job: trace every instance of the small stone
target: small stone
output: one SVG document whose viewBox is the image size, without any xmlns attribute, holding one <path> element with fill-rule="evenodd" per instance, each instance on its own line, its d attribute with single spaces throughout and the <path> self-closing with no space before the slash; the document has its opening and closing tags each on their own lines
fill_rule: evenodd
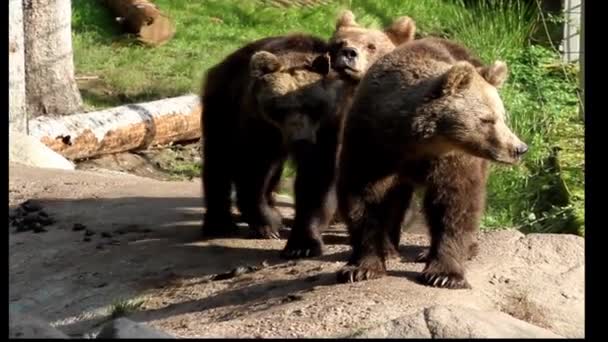
<svg viewBox="0 0 608 342">
<path fill-rule="evenodd" d="M 300 300 L 304 299 L 303 298 L 303 296 L 299 295 L 291 294 L 285 297 L 283 301 L 286 302 L 290 302 Z"/>
<path fill-rule="evenodd" d="M 38 222 L 42 224 L 43 225 L 48 226 L 46 225 L 51 225 L 56 222 L 55 221 L 55 220 L 47 216 L 42 216 L 39 214 L 38 218 Z"/>
<path fill-rule="evenodd" d="M 27 200 L 20 205 L 20 207 L 24 209 L 25 211 L 30 212 L 38 211 L 42 209 L 42 207 L 40 204 L 30 201 L 32 200 Z"/>
<path fill-rule="evenodd" d="M 32 229 L 34 233 L 40 233 L 48 231 L 38 222 L 36 222 L 32 225 Z"/>
<path fill-rule="evenodd" d="M 23 222 L 26 224 L 31 224 L 38 221 L 38 215 L 35 213 L 27 213 L 23 218 Z"/>
<path fill-rule="evenodd" d="M 75 223 L 73 226 L 72 230 L 75 231 L 80 231 L 85 229 L 87 227 L 84 225 L 79 223 Z"/>
</svg>

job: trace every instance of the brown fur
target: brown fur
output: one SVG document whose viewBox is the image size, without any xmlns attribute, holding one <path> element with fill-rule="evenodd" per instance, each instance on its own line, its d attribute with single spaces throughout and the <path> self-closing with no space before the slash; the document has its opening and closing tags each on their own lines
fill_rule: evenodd
<svg viewBox="0 0 608 342">
<path fill-rule="evenodd" d="M 415 31 L 415 22 L 410 18 L 405 16 L 397 18 L 387 27 L 383 30 L 363 27 L 356 22 L 355 15 L 347 9 L 336 19 L 335 30 L 329 41 L 332 67 L 346 83 L 345 94 L 343 101 L 340 105 L 341 110 L 346 112 L 350 106 L 357 84 L 372 63 L 380 57 L 391 51 L 398 45 L 414 39 Z M 344 49 L 351 49 L 357 52 L 357 57 L 353 61 L 354 65 L 349 65 L 344 55 Z M 338 211 L 332 222 L 343 222 Z M 392 256 L 397 256 L 397 249 L 387 252 Z"/>
<path fill-rule="evenodd" d="M 391 51 L 398 45 L 405 43 L 414 39 L 415 31 L 415 23 L 410 17 L 400 17 L 394 20 L 394 22 L 383 30 L 368 28 L 360 26 L 355 20 L 354 14 L 350 11 L 346 11 L 336 20 L 336 28 L 330 40 L 331 51 L 332 67 L 337 71 L 346 79 L 357 81 L 364 75 L 367 70 L 378 58 Z"/>
<path fill-rule="evenodd" d="M 397 46 L 413 40 L 416 32 L 415 22 L 410 18 L 405 16 L 397 18 L 387 27 L 383 30 L 363 27 L 356 22 L 354 14 L 350 11 L 344 11 L 336 21 L 335 30 L 330 40 L 330 47 L 332 62 L 332 68 L 337 71 L 344 80 L 348 81 L 353 93 L 356 86 L 367 70 L 376 60 L 392 50 Z M 481 61 L 465 48 L 453 42 L 439 38 L 423 38 L 430 47 L 444 47 L 446 51 L 444 57 L 446 61 L 461 60 L 467 60 L 477 67 L 482 67 Z M 352 49 L 357 52 L 357 57 L 354 61 L 355 67 L 351 69 L 344 57 L 344 49 Z M 393 257 L 398 255 L 399 244 L 398 235 L 394 234 L 394 247 L 386 251 L 387 255 Z M 343 221 L 338 211 L 333 222 L 339 222 Z M 416 208 L 412 208 L 405 215 L 411 215 Z M 349 106 L 346 102 L 343 107 L 347 108 Z"/>
<path fill-rule="evenodd" d="M 298 34 L 293 35 L 264 38 L 244 46 L 227 57 L 220 63 L 209 70 L 206 76 L 201 98 L 204 112 L 201 122 L 204 136 L 203 157 L 204 161 L 203 182 L 207 211 L 202 232 L 207 236 L 226 235 L 237 229 L 230 211 L 231 204 L 230 195 L 232 184 L 236 184 L 239 208 L 245 219 L 258 236 L 267 237 L 277 236 L 276 230 L 281 221 L 278 211 L 272 207 L 273 203 L 272 192 L 277 187 L 287 152 L 282 144 L 283 138 L 281 132 L 252 108 L 250 92 L 257 75 L 250 69 L 261 70 L 251 63 L 252 56 L 261 50 L 282 55 L 279 61 L 282 67 L 294 69 L 309 69 L 311 60 L 326 53 L 328 48 L 325 42 L 319 38 Z"/>
<path fill-rule="evenodd" d="M 337 133 L 334 104 L 339 103 L 341 81 L 329 76 L 328 46 L 323 40 L 307 35 L 296 34 L 262 39 L 249 44 L 231 54 L 222 62 L 210 69 L 206 77 L 202 98 L 204 113 L 202 120 L 205 134 L 204 151 L 203 184 L 207 207 L 203 229 L 205 236 L 229 235 L 236 227 L 230 211 L 231 204 L 230 195 L 232 183 L 236 186 L 238 206 L 243 218 L 258 238 L 277 238 L 282 218 L 274 206 L 272 193 L 278 184 L 284 162 L 289 154 L 293 155 L 298 166 L 296 184 L 296 216 L 295 225 L 288 243 L 289 250 L 297 249 L 298 254 L 318 254 L 321 246 L 318 230 L 326 224 L 325 216 L 333 214 L 335 207 L 332 198 Z"/>
<path fill-rule="evenodd" d="M 425 187 L 424 208 L 431 235 L 431 246 L 426 257 L 426 267 L 419 279 L 426 285 L 453 288 L 470 287 L 465 277 L 463 262 L 476 253 L 475 234 L 485 206 L 485 190 L 489 160 L 515 164 L 527 148 L 506 126 L 504 109 L 496 88 L 501 86 L 506 77 L 506 64 L 499 62 L 487 67 L 468 59 L 473 59 L 464 48 L 444 40 L 422 39 L 402 45 L 378 60 L 368 71 L 358 86 L 353 103 L 345 122 L 338 181 L 338 200 L 341 216 L 346 220 L 351 238 L 352 254 L 348 264 L 338 275 L 339 281 L 357 281 L 379 277 L 386 273 L 385 261 L 400 233 L 400 223 L 411 201 L 414 188 L 420 186 Z"/>
</svg>

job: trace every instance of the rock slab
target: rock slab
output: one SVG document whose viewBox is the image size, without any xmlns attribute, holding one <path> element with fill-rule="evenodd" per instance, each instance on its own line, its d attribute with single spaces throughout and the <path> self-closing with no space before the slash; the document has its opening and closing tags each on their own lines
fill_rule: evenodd
<svg viewBox="0 0 608 342">
<path fill-rule="evenodd" d="M 106 324 L 97 336 L 96 339 L 120 339 L 143 338 L 159 339 L 174 338 L 174 336 L 161 332 L 150 327 L 145 324 L 136 322 L 125 318 L 118 318 Z"/>
<path fill-rule="evenodd" d="M 74 164 L 59 154 L 52 150 L 35 138 L 19 132 L 11 131 L 9 133 L 9 161 L 33 167 L 57 169 L 70 170 L 74 170 L 75 168 Z"/>
<path fill-rule="evenodd" d="M 53 327 L 48 323 L 39 318 L 13 311 L 9 313 L 9 338 L 38 339 L 51 339 L 49 338 L 65 339 L 69 338 L 67 335 Z"/>
<path fill-rule="evenodd" d="M 391 321 L 385 324 L 357 334 L 351 337 L 364 338 L 564 338 L 545 329 L 515 318 L 502 312 L 481 310 L 457 306 L 448 306 L 436 305 L 422 310 L 416 314 L 402 317 Z"/>
</svg>

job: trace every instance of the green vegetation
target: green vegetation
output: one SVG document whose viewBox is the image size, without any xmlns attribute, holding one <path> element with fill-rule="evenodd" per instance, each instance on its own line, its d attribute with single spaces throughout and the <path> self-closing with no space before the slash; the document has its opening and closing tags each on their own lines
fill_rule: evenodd
<svg viewBox="0 0 608 342">
<path fill-rule="evenodd" d="M 466 6 L 458 1 L 432 0 L 362 0 L 340 1 L 308 8 L 282 8 L 270 6 L 264 1 L 213 0 L 201 1 L 175 0 L 155 0 L 156 4 L 175 21 L 177 29 L 175 37 L 165 45 L 157 48 L 147 48 L 139 45 L 132 39 L 121 34 L 110 13 L 97 2 L 86 0 L 74 0 L 73 20 L 75 60 L 78 75 L 99 77 L 80 84 L 85 103 L 91 108 L 107 107 L 124 103 L 157 99 L 191 92 L 198 93 L 204 71 L 244 43 L 262 37 L 296 31 L 305 31 L 325 37 L 331 35 L 337 13 L 346 8 L 353 10 L 361 24 L 381 27 L 388 24 L 398 15 L 408 15 L 415 19 L 420 34 L 447 37 L 463 43 L 475 51 L 487 62 L 497 59 L 506 61 L 510 68 L 510 78 L 502 92 L 511 125 L 520 137 L 530 145 L 530 151 L 522 165 L 515 167 L 494 166 L 488 193 L 488 209 L 482 226 L 489 229 L 515 226 L 527 231 L 584 233 L 584 126 L 578 115 L 578 71 L 574 66 L 561 64 L 558 53 L 549 48 L 530 44 L 530 35 L 539 25 L 535 4 L 528 8 L 516 1 L 485 1 Z M 285 173 L 294 173 L 289 166 Z"/>
<path fill-rule="evenodd" d="M 130 314 L 139 310 L 144 303 L 144 299 L 123 299 L 115 301 L 111 306 L 109 310 L 111 318 L 117 318 L 129 315 Z"/>
</svg>

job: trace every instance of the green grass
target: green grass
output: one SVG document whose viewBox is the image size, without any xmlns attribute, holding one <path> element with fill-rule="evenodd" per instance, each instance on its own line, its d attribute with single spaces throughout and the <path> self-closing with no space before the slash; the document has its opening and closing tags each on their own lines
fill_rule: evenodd
<svg viewBox="0 0 608 342">
<path fill-rule="evenodd" d="M 459 41 L 475 51 L 487 62 L 499 59 L 508 62 L 511 77 L 502 92 L 512 129 L 531 146 L 523 165 L 515 167 L 494 166 L 488 189 L 488 208 L 482 225 L 489 229 L 515 226 L 527 231 L 584 231 L 584 222 L 580 223 L 584 214 L 584 177 L 583 126 L 577 115 L 577 74 L 573 68 L 560 64 L 558 54 L 550 49 L 529 44 L 530 34 L 537 24 L 535 8 L 521 5 L 516 1 L 482 1 L 475 5 L 465 6 L 458 1 L 436 0 L 365 0 L 337 1 L 311 8 L 279 8 L 266 5 L 263 1 L 217 0 L 198 1 L 182 0 L 154 0 L 156 4 L 173 19 L 176 25 L 176 33 L 173 39 L 161 47 L 149 48 L 139 45 L 132 39 L 121 34 L 110 13 L 96 1 L 73 0 L 74 49 L 77 75 L 98 76 L 98 80 L 83 82 L 80 86 L 86 105 L 91 109 L 180 95 L 190 92 L 198 93 L 205 70 L 248 41 L 271 35 L 302 31 L 328 38 L 333 30 L 336 16 L 341 9 L 349 8 L 356 14 L 358 23 L 380 27 L 388 24 L 398 15 L 408 15 L 416 20 L 418 31 L 423 35 L 438 35 Z M 554 145 L 563 148 L 559 155 L 561 172 L 546 167 Z M 553 188 L 562 183 L 566 185 L 568 202 L 565 206 L 552 195 Z M 289 166 L 284 173 L 292 175 L 293 169 Z M 569 226 L 552 224 L 557 220 Z"/>
<path fill-rule="evenodd" d="M 121 317 L 126 316 L 137 311 L 141 308 L 144 303 L 144 299 L 121 299 L 116 301 L 110 306 L 109 311 L 111 318 L 117 318 Z"/>
</svg>

